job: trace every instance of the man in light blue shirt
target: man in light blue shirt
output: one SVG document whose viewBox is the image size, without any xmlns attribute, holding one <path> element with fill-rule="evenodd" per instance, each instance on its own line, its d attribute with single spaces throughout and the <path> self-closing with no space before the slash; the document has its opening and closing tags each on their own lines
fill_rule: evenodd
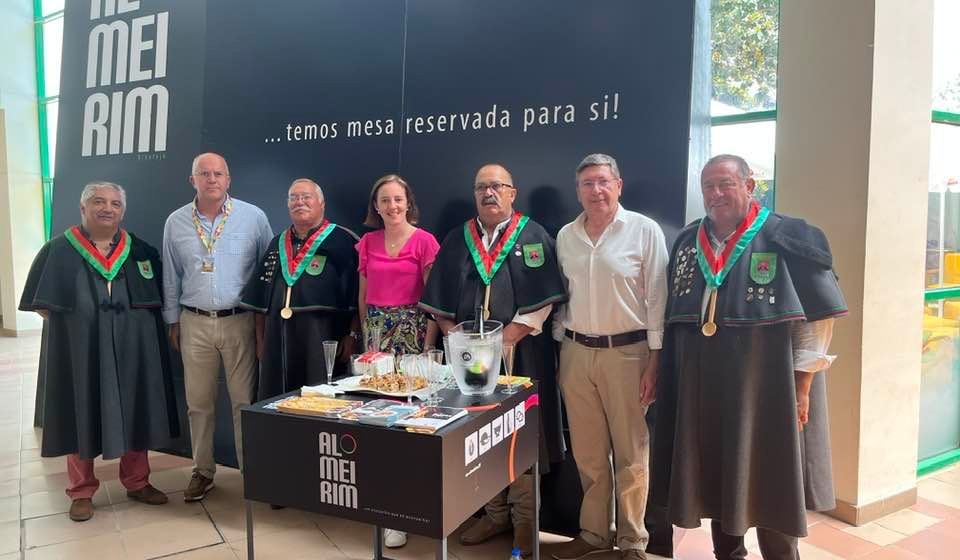
<svg viewBox="0 0 960 560">
<path fill-rule="evenodd" d="M 256 376 L 255 330 L 254 317 L 239 307 L 241 291 L 273 235 L 266 215 L 258 207 L 228 196 L 230 178 L 227 161 L 216 153 L 202 153 L 194 159 L 190 181 L 197 193 L 193 201 L 174 211 L 166 220 L 163 239 L 163 256 L 164 320 L 168 324 L 171 345 L 182 354 L 188 415 L 195 466 L 193 476 L 184 494 L 185 501 L 199 501 L 212 488 L 216 465 L 213 455 L 213 440 L 218 373 L 222 361 L 232 408 L 237 456 L 242 465 L 242 442 L 240 430 L 240 408 L 251 403 Z"/>
</svg>

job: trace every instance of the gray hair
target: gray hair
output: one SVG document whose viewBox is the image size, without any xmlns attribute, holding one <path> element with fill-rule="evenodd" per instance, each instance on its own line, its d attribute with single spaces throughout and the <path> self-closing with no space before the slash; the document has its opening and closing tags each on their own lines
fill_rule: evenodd
<svg viewBox="0 0 960 560">
<path fill-rule="evenodd" d="M 112 182 L 102 181 L 96 181 L 86 184 L 81 194 L 80 201 L 81 206 L 83 206 L 95 195 L 96 191 L 102 188 L 108 188 L 112 189 L 119 194 L 123 211 L 125 212 L 127 206 L 125 189 L 121 186 Z"/>
<path fill-rule="evenodd" d="M 576 168 L 576 175 L 578 178 L 582 171 L 588 167 L 597 166 L 608 166 L 615 179 L 620 179 L 620 172 L 616 160 L 611 156 L 600 153 L 594 153 L 585 157 Z"/>
<path fill-rule="evenodd" d="M 298 178 L 293 181 L 288 189 L 288 193 L 296 184 L 301 183 L 307 183 L 313 186 L 317 195 L 319 200 L 324 200 L 324 194 L 320 186 L 314 181 L 308 178 Z"/>
<path fill-rule="evenodd" d="M 751 178 L 752 172 L 749 165 L 743 157 L 732 154 L 720 154 L 710 158 L 705 164 L 703 169 L 715 164 L 730 162 L 736 163 L 737 173 L 740 179 L 745 181 Z"/>
<path fill-rule="evenodd" d="M 209 155 L 213 155 L 219 157 L 223 162 L 224 168 L 226 175 L 230 176 L 229 168 L 226 159 L 221 155 L 217 153 L 213 152 L 205 152 L 198 155 L 193 159 L 191 167 L 191 174 L 196 175 L 198 168 L 199 164 L 199 160 L 203 157 Z"/>
</svg>

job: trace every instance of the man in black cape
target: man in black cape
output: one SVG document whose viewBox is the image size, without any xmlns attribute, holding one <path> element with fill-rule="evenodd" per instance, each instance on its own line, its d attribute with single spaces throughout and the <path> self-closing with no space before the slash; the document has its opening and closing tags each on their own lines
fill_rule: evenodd
<svg viewBox="0 0 960 560">
<path fill-rule="evenodd" d="M 72 500 L 70 519 L 83 522 L 93 516 L 92 497 L 100 485 L 94 473 L 94 458 L 101 454 L 105 460 L 120 457 L 120 478 L 129 498 L 156 506 L 167 502 L 167 497 L 149 484 L 148 450 L 163 447 L 179 433 L 168 354 L 161 315 L 160 258 L 156 249 L 119 227 L 127 204 L 124 190 L 111 182 L 88 183 L 81 195 L 81 223 L 45 244 L 33 261 L 18 309 L 37 312 L 44 317 L 36 412 L 42 431 L 41 456 L 48 457 L 67 455 L 69 486 L 65 492 Z"/>
<path fill-rule="evenodd" d="M 504 323 L 503 341 L 515 344 L 514 372 L 537 379 L 541 414 L 540 461 L 543 467 L 562 460 L 564 452 L 559 396 L 556 380 L 555 344 L 550 335 L 549 315 L 553 304 L 566 301 L 566 294 L 556 257 L 554 243 L 543 227 L 513 209 L 517 190 L 510 174 L 503 166 L 493 164 L 480 167 L 473 184 L 478 216 L 448 234 L 442 244 L 421 299 L 420 307 L 434 316 L 445 335 L 458 322 L 476 319 L 476 308 L 489 309 L 489 319 Z M 486 507 L 486 513 L 461 535 L 461 543 L 469 545 L 478 544 L 509 530 L 512 517 L 515 545 L 526 555 L 532 551 L 533 497 L 532 474 L 520 475 L 508 490 L 494 498 Z"/>
<path fill-rule="evenodd" d="M 825 370 L 835 357 L 827 355 L 834 319 L 847 311 L 838 285 L 827 240 L 822 231 L 801 220 L 769 212 L 751 198 L 755 185 L 747 163 L 738 156 L 722 155 L 712 158 L 702 170 L 701 183 L 707 217 L 684 228 L 675 243 L 668 267 L 670 294 L 666 315 L 667 335 L 659 395 L 651 500 L 668 506 L 673 523 L 686 528 L 699 527 L 701 518 L 710 518 L 716 558 L 746 558 L 743 534 L 755 526 L 764 559 L 799 559 L 797 538 L 807 534 L 805 509 L 822 511 L 834 508 L 824 375 L 816 373 Z"/>
<path fill-rule="evenodd" d="M 354 245 L 358 239 L 352 232 L 325 219 L 325 202 L 321 188 L 310 179 L 296 179 L 288 190 L 288 207 L 292 224 L 273 239 L 260 264 L 256 267 L 241 296 L 241 307 L 257 311 L 256 324 L 257 354 L 261 363 L 258 399 L 265 399 L 309 385 L 325 383 L 327 378 L 322 341 L 339 340 L 338 355 L 350 357 L 356 334 L 350 330 L 356 324 L 358 261 Z"/>
</svg>

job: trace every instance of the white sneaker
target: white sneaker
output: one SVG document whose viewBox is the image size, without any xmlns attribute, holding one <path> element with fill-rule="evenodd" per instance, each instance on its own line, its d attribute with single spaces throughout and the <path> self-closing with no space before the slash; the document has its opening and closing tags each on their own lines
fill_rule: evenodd
<svg viewBox="0 0 960 560">
<path fill-rule="evenodd" d="M 407 534 L 406 532 L 390 529 L 384 529 L 384 545 L 388 548 L 396 548 L 403 547 L 407 542 Z"/>
</svg>

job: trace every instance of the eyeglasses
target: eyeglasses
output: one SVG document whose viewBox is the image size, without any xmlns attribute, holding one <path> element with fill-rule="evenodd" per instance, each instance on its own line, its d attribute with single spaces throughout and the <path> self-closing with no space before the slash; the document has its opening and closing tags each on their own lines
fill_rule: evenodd
<svg viewBox="0 0 960 560">
<path fill-rule="evenodd" d="M 701 188 L 702 192 L 708 192 L 717 189 L 723 192 L 728 192 L 735 189 L 739 186 L 738 182 L 731 180 L 723 180 L 717 183 L 702 183 Z"/>
<path fill-rule="evenodd" d="M 490 183 L 482 183 L 474 185 L 474 192 L 478 194 L 485 193 L 488 189 L 492 189 L 499 194 L 504 188 L 514 188 L 514 186 L 509 184 L 498 182 L 492 182 Z"/>
<path fill-rule="evenodd" d="M 202 171 L 194 173 L 194 177 L 199 177 L 205 179 L 209 179 L 213 177 L 217 179 L 220 179 L 227 176 L 226 172 L 220 171 Z"/>
<path fill-rule="evenodd" d="M 295 203 L 301 201 L 308 201 L 316 199 L 316 194 L 295 194 L 287 196 L 287 201 L 291 203 Z"/>
<path fill-rule="evenodd" d="M 607 190 L 611 188 L 616 183 L 614 180 L 604 179 L 594 180 L 587 180 L 578 182 L 578 187 L 587 190 L 593 190 L 596 186 L 603 190 Z"/>
</svg>

